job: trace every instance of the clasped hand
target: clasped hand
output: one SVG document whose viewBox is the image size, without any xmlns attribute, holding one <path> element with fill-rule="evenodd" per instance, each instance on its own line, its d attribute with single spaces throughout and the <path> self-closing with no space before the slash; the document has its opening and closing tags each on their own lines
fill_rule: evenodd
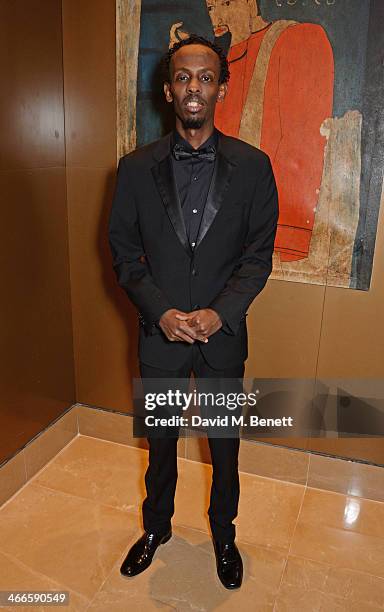
<svg viewBox="0 0 384 612">
<path fill-rule="evenodd" d="M 222 327 L 222 322 L 219 316 L 215 310 L 208 308 L 195 310 L 188 313 L 174 308 L 166 311 L 160 319 L 159 325 L 169 341 L 184 341 L 192 345 L 197 340 L 207 343 L 210 336 Z"/>
</svg>

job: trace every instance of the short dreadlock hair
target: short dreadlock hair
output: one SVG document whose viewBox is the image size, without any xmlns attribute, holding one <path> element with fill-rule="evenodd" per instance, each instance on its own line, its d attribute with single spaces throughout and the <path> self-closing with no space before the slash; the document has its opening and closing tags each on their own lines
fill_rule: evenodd
<svg viewBox="0 0 384 612">
<path fill-rule="evenodd" d="M 173 44 L 173 45 L 163 57 L 161 62 L 164 82 L 165 81 L 169 82 L 171 76 L 170 67 L 171 59 L 175 52 L 185 45 L 198 44 L 206 46 L 210 48 L 218 55 L 220 62 L 219 84 L 221 84 L 228 81 L 230 76 L 228 62 L 227 58 L 222 48 L 214 43 L 203 37 L 196 34 L 192 34 L 187 38 L 183 39 Z"/>
</svg>

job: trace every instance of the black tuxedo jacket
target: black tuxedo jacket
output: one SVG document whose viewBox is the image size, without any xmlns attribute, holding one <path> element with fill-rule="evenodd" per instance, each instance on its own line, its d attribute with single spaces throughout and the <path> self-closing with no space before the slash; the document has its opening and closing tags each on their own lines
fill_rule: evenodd
<svg viewBox="0 0 384 612">
<path fill-rule="evenodd" d="M 109 220 L 109 241 L 117 280 L 139 312 L 140 329 L 139 344 L 139 359 L 147 364 L 164 369 L 175 370 L 186 361 L 192 346 L 185 342 L 170 342 L 156 323 L 165 311 L 172 308 L 188 311 L 209 307 L 217 311 L 226 325 L 211 336 L 206 344 L 199 342 L 203 355 L 210 366 L 218 370 L 242 363 L 248 356 L 246 319 L 248 307 L 264 286 L 272 269 L 272 256 L 278 216 L 278 202 L 276 186 L 269 158 L 265 153 L 241 140 L 227 136 L 218 130 L 219 140 L 213 175 L 195 247 L 189 246 L 172 166 L 169 134 L 122 157 L 119 162 L 115 192 Z"/>
</svg>

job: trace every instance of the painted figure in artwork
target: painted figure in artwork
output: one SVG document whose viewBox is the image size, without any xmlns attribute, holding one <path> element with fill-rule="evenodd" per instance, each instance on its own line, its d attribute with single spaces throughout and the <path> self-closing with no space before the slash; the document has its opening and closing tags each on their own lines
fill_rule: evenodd
<svg viewBox="0 0 384 612">
<path fill-rule="evenodd" d="M 268 22 L 261 17 L 257 0 L 206 0 L 215 36 L 215 42 L 228 49 L 230 76 L 228 91 L 224 103 L 216 105 L 215 126 L 224 133 L 241 139 L 264 150 L 271 158 L 279 192 L 280 212 L 275 248 L 281 262 L 302 260 L 308 257 L 323 171 L 326 136 L 321 131 L 322 122 L 332 117 L 334 73 L 333 51 L 325 31 L 320 25 L 284 20 Z M 182 21 L 171 27 L 171 42 L 188 35 L 182 29 Z"/>
</svg>

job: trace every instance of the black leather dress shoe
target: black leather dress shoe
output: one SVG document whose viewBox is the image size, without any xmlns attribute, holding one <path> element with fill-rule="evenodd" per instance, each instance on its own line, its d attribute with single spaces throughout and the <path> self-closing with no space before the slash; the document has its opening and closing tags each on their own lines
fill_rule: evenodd
<svg viewBox="0 0 384 612">
<path fill-rule="evenodd" d="M 167 534 L 160 536 L 154 533 L 146 532 L 141 536 L 131 548 L 121 566 L 120 571 L 121 574 L 126 577 L 132 577 L 144 571 L 151 563 L 155 552 L 158 546 L 167 542 L 172 537 L 172 531 L 170 530 Z"/>
<path fill-rule="evenodd" d="M 243 571 L 243 566 L 241 557 L 238 549 L 235 543 L 222 543 L 214 540 L 214 546 L 216 557 L 218 577 L 225 588 L 230 589 L 236 589 L 240 587 L 242 583 Z"/>
</svg>

